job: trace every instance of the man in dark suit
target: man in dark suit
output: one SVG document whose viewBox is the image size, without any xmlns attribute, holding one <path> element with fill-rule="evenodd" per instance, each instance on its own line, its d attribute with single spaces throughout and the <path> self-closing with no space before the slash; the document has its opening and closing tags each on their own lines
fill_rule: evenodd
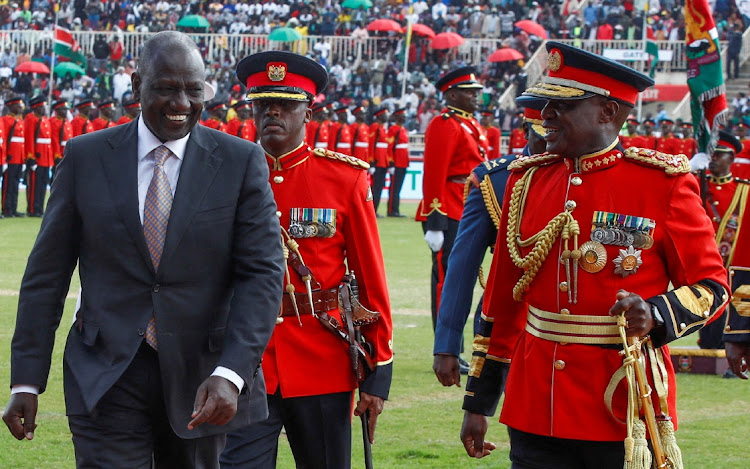
<svg viewBox="0 0 750 469">
<path fill-rule="evenodd" d="M 216 468 L 226 432 L 266 418 L 267 408 L 260 362 L 279 310 L 283 263 L 279 226 L 264 154 L 256 145 L 197 124 L 204 102 L 204 65 L 196 45 L 184 33 L 164 32 L 153 36 L 144 46 L 133 79 L 134 98 L 142 103 L 142 116 L 128 124 L 69 140 L 54 184 L 47 211 L 23 278 L 11 359 L 13 393 L 3 418 L 16 439 L 33 439 L 38 393 L 45 391 L 55 336 L 72 274 L 77 262 L 81 281 L 81 306 L 67 340 L 64 361 L 64 391 L 78 467 L 120 468 L 178 467 Z"/>
</svg>

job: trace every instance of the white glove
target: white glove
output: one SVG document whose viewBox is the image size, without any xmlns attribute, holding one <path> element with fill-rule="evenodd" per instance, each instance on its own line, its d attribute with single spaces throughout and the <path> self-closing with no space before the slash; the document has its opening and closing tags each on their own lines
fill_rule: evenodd
<svg viewBox="0 0 750 469">
<path fill-rule="evenodd" d="M 395 167 L 389 167 L 387 170 L 388 173 L 392 175 L 395 174 Z"/>
<path fill-rule="evenodd" d="M 438 252 L 442 248 L 444 241 L 444 231 L 438 231 L 428 230 L 425 234 L 425 240 L 430 248 L 434 252 Z"/>
<path fill-rule="evenodd" d="M 27 167 L 26 168 L 26 164 L 22 164 L 21 172 L 25 172 Z"/>
<path fill-rule="evenodd" d="M 8 168 L 8 164 L 3 164 L 2 167 L 2 171 L 3 173 L 6 172 L 7 168 Z"/>
<path fill-rule="evenodd" d="M 699 170 L 707 169 L 710 159 L 707 154 L 703 152 L 699 152 L 692 157 L 689 162 L 692 172 L 701 171 Z"/>
<path fill-rule="evenodd" d="M 27 167 L 31 171 L 35 171 L 37 167 L 37 165 L 35 164 Z"/>
<path fill-rule="evenodd" d="M 372 167 L 368 168 L 368 173 L 372 175 L 375 173 L 375 167 L 370 166 Z"/>
</svg>

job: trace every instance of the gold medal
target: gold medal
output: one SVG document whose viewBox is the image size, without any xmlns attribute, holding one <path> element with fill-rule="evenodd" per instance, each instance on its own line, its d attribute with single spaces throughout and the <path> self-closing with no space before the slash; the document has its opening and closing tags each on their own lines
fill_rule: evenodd
<svg viewBox="0 0 750 469">
<path fill-rule="evenodd" d="M 619 254 L 613 261 L 615 265 L 615 274 L 619 274 L 624 278 L 637 272 L 642 263 L 641 255 L 642 251 L 640 250 L 636 250 L 632 245 L 625 249 L 620 249 Z"/>
<path fill-rule="evenodd" d="M 607 256 L 606 250 L 601 243 L 594 241 L 586 241 L 580 248 L 582 254 L 578 262 L 582 269 L 590 273 L 596 273 L 602 270 L 606 264 Z"/>
</svg>

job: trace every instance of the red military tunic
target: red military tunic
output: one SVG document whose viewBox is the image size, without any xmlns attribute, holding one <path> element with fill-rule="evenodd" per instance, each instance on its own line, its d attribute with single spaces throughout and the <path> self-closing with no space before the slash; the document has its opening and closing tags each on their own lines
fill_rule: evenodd
<svg viewBox="0 0 750 469">
<path fill-rule="evenodd" d="M 731 173 L 735 176 L 744 179 L 750 179 L 750 139 L 744 139 L 741 141 L 743 149 L 740 153 L 736 154 L 733 164 L 731 166 Z"/>
<path fill-rule="evenodd" d="M 352 157 L 320 149 L 314 151 L 304 143 L 296 150 L 278 158 L 267 155 L 270 171 L 270 181 L 278 207 L 281 227 L 289 233 L 293 214 L 303 209 L 325 209 L 335 220 L 335 229 L 332 237 L 296 237 L 302 258 L 323 290 L 338 287 L 347 267 L 355 273 L 358 280 L 361 303 L 367 308 L 382 313 L 379 320 L 362 328 L 363 335 L 375 345 L 377 366 L 392 366 L 392 330 L 391 313 L 378 231 L 371 193 L 367 181 L 366 163 Z M 284 398 L 351 391 L 357 386 L 349 361 L 347 344 L 322 326 L 318 319 L 309 314 L 302 314 L 302 328 L 296 317 L 285 317 L 283 322 L 277 325 L 264 355 L 262 364 L 268 393 L 273 394 L 280 388 Z M 293 270 L 291 280 L 297 292 L 306 292 L 305 285 Z M 327 313 L 341 322 L 339 310 L 332 310 Z"/>
<path fill-rule="evenodd" d="M 210 128 L 224 132 L 226 132 L 226 124 L 220 120 L 213 117 L 211 117 L 201 122 L 201 124 Z"/>
<path fill-rule="evenodd" d="M 676 154 L 682 154 L 686 155 L 689 159 L 693 157 L 698 151 L 697 146 L 697 141 L 693 138 L 682 138 L 678 139 L 678 143 L 679 142 L 676 146 Z"/>
<path fill-rule="evenodd" d="M 522 153 L 523 149 L 527 143 L 524 132 L 521 128 L 516 128 L 511 131 L 509 142 L 508 154 L 514 154 L 519 155 Z"/>
<path fill-rule="evenodd" d="M 667 135 L 669 136 L 664 136 L 657 138 L 656 143 L 656 150 L 662 152 L 675 155 L 682 153 L 679 151 L 682 147 L 681 140 L 672 134 Z"/>
<path fill-rule="evenodd" d="M 6 159 L 7 157 L 7 142 L 5 134 L 5 127 L 4 122 L 0 119 L 0 166 L 7 163 Z M 0 177 L 4 173 L 0 170 Z"/>
<path fill-rule="evenodd" d="M 637 135 L 632 137 L 630 142 L 630 146 L 641 148 L 652 149 L 656 149 L 657 140 L 655 136 L 651 135 L 652 136 L 642 135 Z"/>
<path fill-rule="evenodd" d="M 396 124 L 392 124 L 388 130 L 388 139 L 391 151 L 392 159 L 396 168 L 407 168 L 409 164 L 408 133 L 405 128 Z"/>
<path fill-rule="evenodd" d="M 102 117 L 98 117 L 92 121 L 92 125 L 94 130 L 96 131 L 108 128 L 116 127 L 118 124 L 111 120 L 106 119 Z"/>
<path fill-rule="evenodd" d="M 52 144 L 52 137 L 49 119 L 45 117 L 39 118 L 32 112 L 25 117 L 24 124 L 24 134 L 26 158 L 31 158 L 36 159 L 36 162 L 39 167 L 51 167 L 54 165 Z"/>
<path fill-rule="evenodd" d="M 488 147 L 488 151 L 487 155 L 488 159 L 495 159 L 500 157 L 501 155 L 500 151 L 501 133 L 500 129 L 494 126 L 485 127 L 485 132 L 487 137 Z"/>
<path fill-rule="evenodd" d="M 72 119 L 71 123 L 74 137 L 92 132 L 96 130 L 92 122 L 88 118 L 81 115 L 78 115 Z"/>
<path fill-rule="evenodd" d="M 52 144 L 53 160 L 57 160 L 62 158 L 64 154 L 64 151 L 67 141 L 73 137 L 73 132 L 71 123 L 67 119 L 54 116 L 49 119 L 50 123 L 51 131 Z"/>
<path fill-rule="evenodd" d="M 632 141 L 633 137 L 625 135 L 620 135 L 619 138 L 620 142 L 623 147 L 624 148 L 628 148 L 634 145 L 632 145 Z"/>
<path fill-rule="evenodd" d="M 328 149 L 350 155 L 352 148 L 352 141 L 349 126 L 339 121 L 330 123 L 328 130 Z"/>
<path fill-rule="evenodd" d="M 530 306 L 557 315 L 607 316 L 619 289 L 630 291 L 659 306 L 664 316 L 667 342 L 698 329 L 726 305 L 726 274 L 715 246 L 710 220 L 700 208 L 698 185 L 689 171 L 688 159 L 632 148 L 623 153 L 616 149 L 572 159 L 546 154 L 522 157 L 512 165 L 501 217 L 496 250 L 488 280 L 483 313 L 496 323 L 486 349 L 487 361 L 511 363 L 500 420 L 509 426 L 526 432 L 560 438 L 615 442 L 626 437 L 626 425 L 612 418 L 605 402 L 605 394 L 613 374 L 622 366 L 623 358 L 617 349 L 585 344 L 565 343 L 540 338 L 526 321 Z M 507 249 L 498 248 L 538 234 L 554 218 L 566 211 L 579 223 L 578 244 L 590 269 L 579 268 L 571 283 L 562 283 L 571 278 L 560 258 L 566 246 L 558 235 L 549 246 L 549 254 L 517 302 L 513 290 L 525 270 L 517 267 Z M 642 260 L 625 278 L 615 271 L 625 247 L 604 241 L 598 245 L 606 252 L 606 258 L 586 255 L 595 223 L 600 227 L 640 227 L 649 233 L 651 244 L 640 245 L 638 254 Z M 666 346 L 661 348 L 669 380 L 668 409 L 670 417 L 676 418 L 674 373 Z M 613 394 L 612 409 L 624 421 L 627 407 L 627 389 L 622 381 Z M 480 401 L 480 397 L 466 395 L 465 409 Z M 701 281 L 714 287 L 699 286 L 701 299 L 690 289 Z M 529 254 L 534 244 L 519 248 L 521 257 Z M 508 234 L 509 225 L 518 225 L 517 236 Z M 670 280 L 679 294 L 667 295 Z M 571 303 L 568 292 L 577 291 L 577 301 Z M 511 195 L 526 182 L 528 189 Z"/>
<path fill-rule="evenodd" d="M 243 123 L 238 117 L 234 117 L 226 123 L 225 128 L 225 132 L 231 135 L 238 136 L 239 138 L 239 130 Z"/>
<path fill-rule="evenodd" d="M 9 164 L 16 164 L 20 165 L 25 163 L 26 155 L 24 133 L 24 121 L 22 116 L 16 116 L 9 114 L 2 117 L 5 141 L 4 146 L 6 153 L 6 162 Z"/>
<path fill-rule="evenodd" d="M 352 156 L 354 156 L 365 162 L 370 162 L 370 156 L 369 149 L 370 145 L 369 128 L 367 124 L 363 122 L 361 123 L 355 122 L 350 125 L 349 131 L 352 137 Z"/>
<path fill-rule="evenodd" d="M 426 221 L 428 217 L 434 213 L 459 221 L 463 210 L 463 196 L 465 180 L 474 168 L 486 159 L 487 147 L 487 139 L 481 126 L 471 114 L 453 108 L 445 108 L 440 115 L 430 122 L 425 135 L 423 186 L 423 198 L 417 210 L 416 221 Z M 428 229 L 445 229 L 440 227 L 428 227 Z"/>
<path fill-rule="evenodd" d="M 256 125 L 253 119 L 249 118 L 244 121 L 240 127 L 238 133 L 239 137 L 252 142 L 257 142 L 257 130 Z"/>
<path fill-rule="evenodd" d="M 128 115 L 125 114 L 120 117 L 117 122 L 117 125 L 127 124 L 133 120 L 133 118 Z"/>
<path fill-rule="evenodd" d="M 388 132 L 385 127 L 381 123 L 376 121 L 370 125 L 370 144 L 371 146 L 370 153 L 373 165 L 380 168 L 387 168 L 393 159 L 392 155 L 389 148 L 388 137 Z"/>
<path fill-rule="evenodd" d="M 314 148 L 328 148 L 329 136 L 329 127 L 330 123 L 328 120 L 320 122 L 312 120 L 306 125 L 306 141 L 308 145 Z"/>
</svg>

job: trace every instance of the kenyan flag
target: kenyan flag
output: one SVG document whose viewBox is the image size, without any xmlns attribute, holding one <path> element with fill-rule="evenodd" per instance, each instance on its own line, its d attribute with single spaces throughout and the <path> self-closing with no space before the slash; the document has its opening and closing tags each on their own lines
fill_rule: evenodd
<svg viewBox="0 0 750 469">
<path fill-rule="evenodd" d="M 60 57 L 65 58 L 76 63 L 86 68 L 86 61 L 85 57 L 81 51 L 79 46 L 68 29 L 58 26 L 55 29 L 54 53 Z"/>
</svg>

